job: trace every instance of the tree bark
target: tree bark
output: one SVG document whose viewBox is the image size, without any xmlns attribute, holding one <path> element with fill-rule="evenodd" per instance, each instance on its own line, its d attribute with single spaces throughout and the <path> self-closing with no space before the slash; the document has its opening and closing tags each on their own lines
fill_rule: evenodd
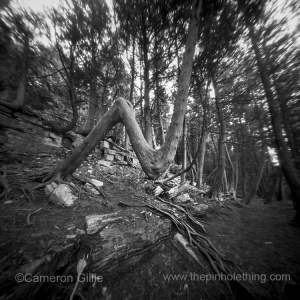
<svg viewBox="0 0 300 300">
<path fill-rule="evenodd" d="M 164 130 L 161 113 L 161 109 L 159 93 L 159 73 L 160 75 L 159 68 L 159 64 L 160 58 L 158 58 L 158 42 L 156 38 L 155 43 L 155 55 L 156 59 L 155 64 L 155 81 L 156 89 L 155 87 L 156 96 L 155 94 L 156 102 L 157 115 L 159 126 L 159 133 L 160 145 L 163 145 L 165 141 Z"/>
<path fill-rule="evenodd" d="M 133 105 L 133 94 L 134 90 L 135 74 L 135 37 L 133 37 L 133 46 L 131 70 L 131 78 L 130 91 L 129 100 Z M 129 137 L 125 128 L 125 149 L 128 150 L 129 148 Z"/>
<path fill-rule="evenodd" d="M 218 195 L 222 190 L 222 186 L 224 175 L 226 160 L 225 146 L 226 140 L 226 121 L 224 116 L 222 110 L 220 102 L 218 87 L 215 79 L 213 78 L 212 82 L 214 87 L 215 93 L 216 108 L 218 117 L 220 123 L 219 134 L 218 149 L 219 147 L 218 156 L 218 169 L 215 176 L 213 183 L 209 192 L 209 196 L 213 199 L 216 199 Z"/>
<path fill-rule="evenodd" d="M 202 127 L 201 131 L 200 144 L 200 149 L 198 159 L 198 170 L 197 187 L 200 189 L 202 187 L 203 183 L 203 174 L 204 162 L 206 146 L 207 134 L 208 134 L 207 127 L 207 116 L 206 105 L 205 107 L 203 106 L 204 109 Z"/>
<path fill-rule="evenodd" d="M 115 125 L 120 122 L 124 124 L 129 136 L 138 159 L 145 173 L 152 179 L 156 179 L 167 170 L 175 155 L 181 133 L 186 107 L 194 55 L 197 38 L 202 1 L 195 0 L 192 9 L 192 15 L 189 25 L 179 82 L 177 95 L 175 100 L 174 111 L 165 144 L 160 149 L 155 150 L 147 143 L 137 122 L 134 117 L 132 106 L 130 102 L 122 98 L 118 98 L 112 107 L 102 118 L 78 148 L 61 164 L 50 173 L 44 180 L 53 180 L 68 179 L 73 173 L 111 129 Z"/>
<path fill-rule="evenodd" d="M 182 168 L 183 170 L 186 169 L 187 165 L 187 129 L 186 122 L 186 118 L 185 116 L 183 123 L 183 153 L 182 164 Z M 181 183 L 184 183 L 186 180 L 186 172 L 181 175 Z"/>
<path fill-rule="evenodd" d="M 151 117 L 150 96 L 150 77 L 149 79 L 150 65 L 148 55 L 148 48 L 149 44 L 146 29 L 146 23 L 145 25 L 143 21 L 142 28 L 142 38 L 143 44 L 142 42 L 143 48 L 144 72 L 144 84 L 145 82 L 144 99 L 145 102 L 144 109 L 145 133 L 145 138 L 148 144 L 151 145 L 152 141 Z"/>
</svg>

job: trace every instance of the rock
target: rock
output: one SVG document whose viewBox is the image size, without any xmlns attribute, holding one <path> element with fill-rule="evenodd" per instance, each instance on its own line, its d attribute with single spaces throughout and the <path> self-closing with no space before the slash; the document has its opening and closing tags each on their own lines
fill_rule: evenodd
<svg viewBox="0 0 300 300">
<path fill-rule="evenodd" d="M 66 239 L 74 239 L 78 236 L 75 234 L 71 235 L 66 235 Z"/>
<path fill-rule="evenodd" d="M 123 270 L 137 263 L 147 252 L 137 256 L 136 255 L 129 259 L 122 260 L 122 258 L 138 249 L 142 249 L 153 244 L 158 240 L 169 235 L 171 228 L 171 220 L 151 217 L 146 220 L 141 220 L 137 213 L 133 215 L 133 220 L 127 223 L 114 224 L 106 227 L 99 233 L 100 239 L 93 239 L 92 246 L 95 251 L 91 253 L 91 270 L 94 272 L 104 267 L 111 269 L 117 267 Z M 114 262 L 118 261 L 121 260 L 122 264 L 115 265 Z M 136 224 L 134 219 L 140 219 Z"/>
<path fill-rule="evenodd" d="M 90 190 L 93 194 L 98 195 L 99 195 L 99 191 L 96 189 L 95 189 L 93 185 L 89 183 L 88 183 L 84 186 L 86 186 L 88 190 Z M 95 179 L 91 179 L 90 181 L 94 184 L 95 184 L 95 186 L 99 188 L 103 186 L 103 182 Z"/>
<path fill-rule="evenodd" d="M 110 168 L 111 167 L 97 166 L 96 167 L 97 171 L 101 172 L 99 173 L 107 172 Z"/>
<path fill-rule="evenodd" d="M 118 154 L 117 153 L 114 157 L 115 160 L 118 161 L 123 161 L 124 160 L 122 155 Z"/>
<path fill-rule="evenodd" d="M 114 159 L 114 155 L 108 154 L 104 154 L 104 158 L 109 161 L 113 161 Z"/>
<path fill-rule="evenodd" d="M 182 203 L 193 202 L 193 200 L 194 199 L 190 198 L 189 194 L 185 193 L 175 197 L 174 199 L 174 203 Z"/>
<path fill-rule="evenodd" d="M 44 190 L 45 190 L 45 194 L 48 195 L 49 195 L 56 189 L 58 185 L 54 182 L 52 182 L 46 186 Z"/>
<path fill-rule="evenodd" d="M 206 193 L 193 186 L 188 183 L 184 183 L 184 184 L 171 188 L 168 192 L 170 198 L 173 198 L 180 194 L 190 192 L 194 194 L 204 194 Z"/>
<path fill-rule="evenodd" d="M 110 162 L 104 160 L 100 160 L 96 163 L 101 166 L 109 167 L 111 164 Z"/>
<path fill-rule="evenodd" d="M 103 182 L 95 179 L 94 179 L 89 180 L 95 185 L 98 187 L 102 187 L 103 186 Z"/>
<path fill-rule="evenodd" d="M 204 204 L 199 204 L 195 205 L 191 205 L 189 208 L 189 212 L 190 212 L 192 216 L 196 216 L 203 215 L 206 211 L 208 209 L 208 205 Z"/>
<path fill-rule="evenodd" d="M 42 121 L 35 117 L 16 112 L 13 111 L 0 105 L 0 126 L 1 130 L 0 141 L 0 147 L 1 155 L 6 154 L 13 158 L 24 158 L 24 154 L 28 157 L 35 157 L 39 154 L 62 154 L 64 151 L 61 136 L 50 131 L 49 127 L 43 125 Z"/>
<path fill-rule="evenodd" d="M 109 144 L 110 143 L 106 141 L 102 141 L 100 144 L 100 149 L 109 149 L 110 148 Z"/>
<path fill-rule="evenodd" d="M 83 230 L 78 228 L 76 230 L 76 234 L 80 235 L 84 235 L 87 233 Z"/>
<path fill-rule="evenodd" d="M 60 184 L 52 193 L 50 196 L 50 201 L 57 205 L 66 206 L 68 207 L 73 206 L 77 198 L 78 197 L 74 196 L 71 189 L 68 185 L 64 184 Z"/>
<path fill-rule="evenodd" d="M 117 152 L 117 151 L 110 149 L 104 149 L 104 153 L 107 154 L 115 155 Z"/>
<path fill-rule="evenodd" d="M 99 191 L 94 188 L 91 184 L 87 183 L 86 185 L 85 183 L 85 188 L 89 191 L 93 193 L 95 195 L 99 195 Z"/>
<path fill-rule="evenodd" d="M 164 190 L 161 186 L 157 186 L 154 191 L 154 195 L 157 196 L 158 196 L 164 192 Z"/>
<path fill-rule="evenodd" d="M 133 158 L 133 165 L 139 165 L 139 160 L 135 158 Z"/>
<path fill-rule="evenodd" d="M 108 173 L 106 174 L 115 175 L 117 172 L 117 166 L 113 165 L 115 166 L 110 166 L 112 167 L 108 168 L 106 172 Z"/>
<path fill-rule="evenodd" d="M 118 217 L 118 213 L 117 212 L 115 213 L 100 215 L 92 215 L 86 216 L 86 222 L 87 230 L 87 234 L 93 234 L 95 233 L 100 229 L 111 223 L 119 222 L 123 219 L 122 217 Z"/>
</svg>

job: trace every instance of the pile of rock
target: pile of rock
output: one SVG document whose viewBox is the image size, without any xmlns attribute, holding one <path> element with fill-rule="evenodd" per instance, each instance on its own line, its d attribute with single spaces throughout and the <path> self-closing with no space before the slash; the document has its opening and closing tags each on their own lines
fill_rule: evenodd
<svg viewBox="0 0 300 300">
<path fill-rule="evenodd" d="M 138 160 L 133 152 L 126 152 L 119 149 L 123 149 L 121 147 L 117 147 L 112 144 L 111 145 L 109 141 L 102 141 L 100 144 L 100 148 L 103 152 L 104 158 L 106 161 L 116 161 L 120 162 L 125 161 L 125 157 L 128 156 L 134 165 L 138 165 Z"/>
</svg>

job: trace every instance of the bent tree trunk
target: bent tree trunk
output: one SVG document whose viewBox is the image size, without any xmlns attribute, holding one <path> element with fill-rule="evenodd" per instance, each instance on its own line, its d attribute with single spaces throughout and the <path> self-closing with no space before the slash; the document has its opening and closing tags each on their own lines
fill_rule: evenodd
<svg viewBox="0 0 300 300">
<path fill-rule="evenodd" d="M 164 144 L 160 149 L 155 150 L 147 143 L 137 122 L 135 119 L 131 103 L 122 98 L 118 98 L 112 107 L 101 119 L 91 132 L 77 149 L 59 166 L 52 171 L 43 181 L 65 179 L 67 180 L 92 151 L 99 142 L 103 139 L 113 126 L 120 122 L 124 124 L 132 144 L 133 148 L 144 171 L 150 178 L 156 179 L 167 170 L 175 155 L 181 133 L 186 108 L 189 85 L 192 71 L 193 59 L 197 37 L 202 0 L 199 1 L 195 0 L 193 4 L 192 13 L 189 25 L 182 65 L 174 108 L 174 112 L 172 117 L 170 127 Z"/>
</svg>

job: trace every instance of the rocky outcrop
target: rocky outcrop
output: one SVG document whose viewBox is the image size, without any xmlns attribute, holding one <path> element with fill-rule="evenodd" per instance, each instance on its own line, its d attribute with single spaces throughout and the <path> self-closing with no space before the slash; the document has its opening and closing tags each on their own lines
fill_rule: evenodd
<svg viewBox="0 0 300 300">
<path fill-rule="evenodd" d="M 38 154 L 58 154 L 63 151 L 62 142 L 62 136 L 52 132 L 49 127 L 45 126 L 38 118 L 13 111 L 0 105 L 0 148 L 1 156 L 9 155 L 11 157 L 35 156 Z"/>
</svg>

